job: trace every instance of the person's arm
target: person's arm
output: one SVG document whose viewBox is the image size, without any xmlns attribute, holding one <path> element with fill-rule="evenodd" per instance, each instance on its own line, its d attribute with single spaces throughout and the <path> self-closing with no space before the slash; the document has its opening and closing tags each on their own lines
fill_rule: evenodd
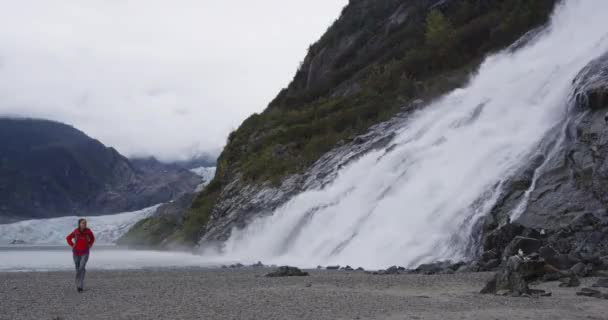
<svg viewBox="0 0 608 320">
<path fill-rule="evenodd" d="M 92 247 L 94 242 L 95 242 L 95 238 L 93 233 L 89 228 L 89 248 Z"/>
<path fill-rule="evenodd" d="M 75 232 L 74 231 L 70 233 L 66 238 L 66 240 L 67 242 L 70 247 L 73 247 L 74 245 L 73 239 L 75 235 Z"/>
</svg>

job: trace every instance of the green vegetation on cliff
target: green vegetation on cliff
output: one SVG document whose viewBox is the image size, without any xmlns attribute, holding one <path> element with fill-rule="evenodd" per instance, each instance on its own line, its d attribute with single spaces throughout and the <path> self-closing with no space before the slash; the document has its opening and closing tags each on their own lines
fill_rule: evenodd
<svg viewBox="0 0 608 320">
<path fill-rule="evenodd" d="M 345 8 L 341 18 L 328 31 L 321 41 L 310 48 L 309 56 L 318 56 L 325 48 L 334 46 L 344 39 L 331 35 L 336 32 L 345 36 L 361 33 L 357 40 L 361 45 L 353 45 L 329 67 L 329 76 L 304 84 L 301 79 L 307 78 L 311 64 L 304 64 L 288 89 L 282 91 L 263 113 L 251 115 L 230 137 L 220 159 L 234 171 L 240 172 L 248 183 L 270 180 L 277 182 L 286 175 L 306 168 L 341 140 L 350 139 L 366 130 L 372 125 L 390 117 L 411 99 L 434 96 L 463 83 L 460 76 L 454 84 L 444 77 L 464 68 L 475 66 L 488 53 L 508 46 L 527 31 L 545 21 L 552 7 L 552 0 L 509 0 L 503 1 L 485 1 L 494 4 L 484 9 L 475 1 L 458 1 L 444 9 L 445 14 L 438 8 L 430 10 L 424 5 L 427 1 L 413 1 L 406 22 L 396 30 L 386 34 L 385 19 L 404 1 L 377 1 L 364 16 L 356 12 L 353 4 Z M 351 93 L 340 92 L 340 86 L 352 86 L 358 88 Z M 370 47 L 375 37 L 384 37 L 382 43 L 375 48 Z"/>
<path fill-rule="evenodd" d="M 487 54 L 507 47 L 527 32 L 545 23 L 554 6 L 555 0 L 463 0 L 459 1 L 401 0 L 351 0 L 340 16 L 317 43 L 311 46 L 305 59 L 290 85 L 281 91 L 264 112 L 252 115 L 235 131 L 230 134 L 227 145 L 220 156 L 215 180 L 195 200 L 182 227 L 172 237 L 188 243 L 195 243 L 200 237 L 223 187 L 238 177 L 243 184 L 278 183 L 287 175 L 302 171 L 337 144 L 347 141 L 364 132 L 372 125 L 388 119 L 416 99 L 430 99 L 461 85 Z"/>
</svg>

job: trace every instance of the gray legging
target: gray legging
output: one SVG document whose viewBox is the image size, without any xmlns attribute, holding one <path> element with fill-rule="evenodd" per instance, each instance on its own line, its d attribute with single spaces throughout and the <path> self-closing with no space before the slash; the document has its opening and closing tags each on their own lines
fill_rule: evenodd
<svg viewBox="0 0 608 320">
<path fill-rule="evenodd" d="M 83 288 L 86 269 L 85 269 L 89 256 L 88 254 L 80 256 L 74 255 L 73 254 L 73 259 L 75 264 L 76 274 L 76 284 L 77 288 Z"/>
</svg>

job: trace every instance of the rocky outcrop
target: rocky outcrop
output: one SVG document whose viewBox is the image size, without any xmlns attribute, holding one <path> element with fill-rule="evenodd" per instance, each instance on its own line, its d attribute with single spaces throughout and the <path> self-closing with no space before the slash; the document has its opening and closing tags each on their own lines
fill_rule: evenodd
<svg viewBox="0 0 608 320">
<path fill-rule="evenodd" d="M 137 210 L 174 199 L 185 192 L 191 192 L 200 181 L 198 177 L 187 170 L 162 164 L 157 161 L 131 161 L 114 150 L 89 137 L 71 126 L 51 121 L 27 119 L 0 119 L 0 217 L 11 217 L 15 219 L 44 218 L 73 215 L 95 215 Z"/>
<path fill-rule="evenodd" d="M 599 265 L 602 257 L 608 255 L 608 194 L 606 187 L 608 180 L 608 124 L 605 117 L 608 107 L 608 59 L 608 52 L 586 66 L 573 81 L 574 86 L 571 102 L 571 115 L 561 135 L 558 128 L 548 136 L 528 165 L 503 184 L 503 193 L 483 224 L 482 239 L 483 247 L 482 262 L 487 262 L 498 255 L 505 257 L 516 253 L 514 249 L 523 249 L 525 254 L 537 250 L 547 262 L 562 270 L 571 268 L 580 263 Z M 517 237 L 520 243 L 516 245 L 511 241 Z M 526 240 L 521 237 L 533 238 L 541 241 Z M 514 222 L 509 221 L 514 213 L 516 218 Z M 507 248 L 513 244 L 520 248 Z"/>
<path fill-rule="evenodd" d="M 525 294 L 532 294 L 533 292 L 528 285 L 531 281 L 539 278 L 544 274 L 545 266 L 544 260 L 536 255 L 527 257 L 516 255 L 508 258 L 503 268 L 498 271 L 493 279 L 489 281 L 487 285 L 480 292 L 486 294 L 492 293 L 493 294 L 519 296 Z"/>
<path fill-rule="evenodd" d="M 267 277 L 282 277 L 301 276 L 309 276 L 308 272 L 304 272 L 298 268 L 289 266 L 281 266 L 276 270 L 265 275 Z"/>
</svg>

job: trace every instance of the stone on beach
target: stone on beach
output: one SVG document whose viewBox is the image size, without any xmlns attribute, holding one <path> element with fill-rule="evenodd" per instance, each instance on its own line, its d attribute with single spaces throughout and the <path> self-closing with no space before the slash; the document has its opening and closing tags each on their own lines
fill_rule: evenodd
<svg viewBox="0 0 608 320">
<path fill-rule="evenodd" d="M 266 274 L 266 277 L 282 277 L 301 276 L 309 276 L 308 272 L 303 272 L 303 271 L 296 267 L 286 266 L 281 266 L 276 270 L 270 273 Z"/>
</svg>

